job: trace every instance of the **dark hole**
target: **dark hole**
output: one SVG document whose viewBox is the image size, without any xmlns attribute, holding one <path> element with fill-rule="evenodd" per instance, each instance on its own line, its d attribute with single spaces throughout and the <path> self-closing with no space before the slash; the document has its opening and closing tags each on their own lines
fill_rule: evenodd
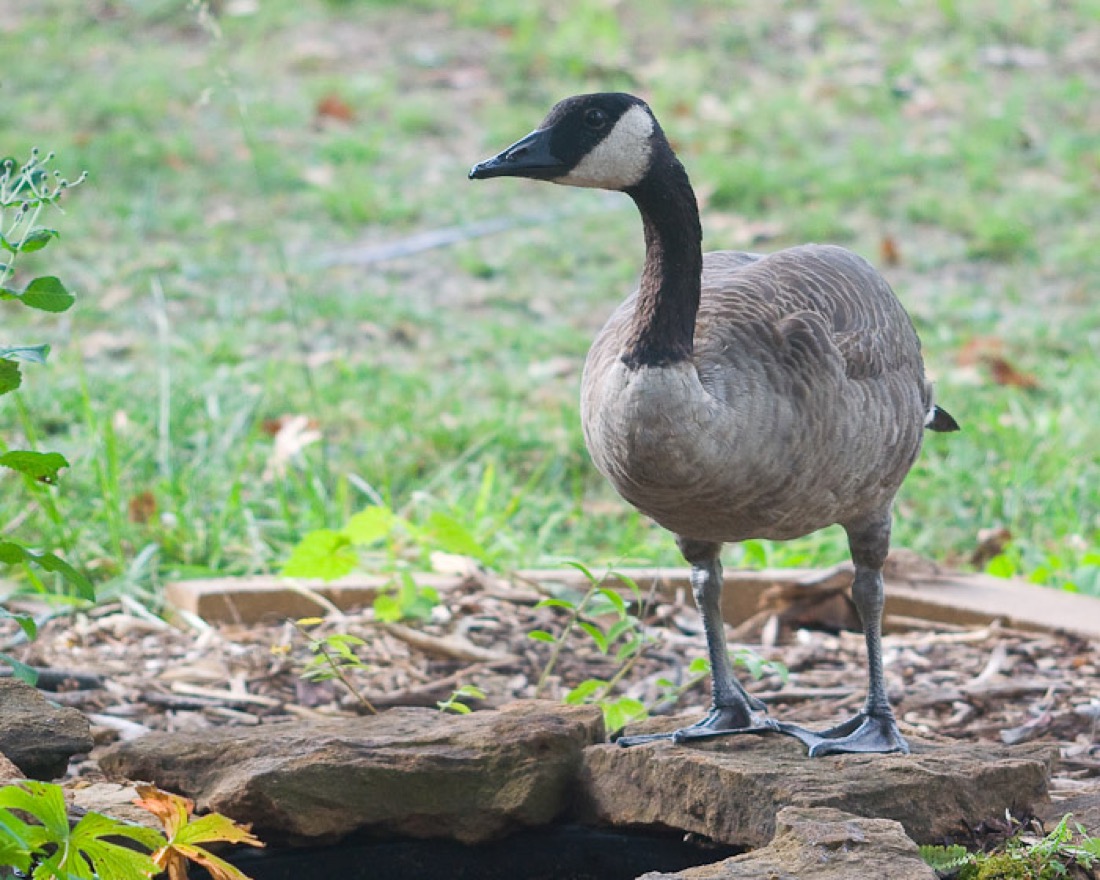
<svg viewBox="0 0 1100 880">
<path fill-rule="evenodd" d="M 591 829 L 577 826 L 559 826 L 521 833 L 491 844 L 471 846 L 440 840 L 345 841 L 329 848 L 242 850 L 222 855 L 255 880 L 435 880 L 633 880 L 648 871 L 671 872 L 718 861 L 743 851 L 737 848 L 685 842 L 681 836 L 658 836 Z M 191 880 L 209 880 L 207 872 L 193 868 Z"/>
</svg>

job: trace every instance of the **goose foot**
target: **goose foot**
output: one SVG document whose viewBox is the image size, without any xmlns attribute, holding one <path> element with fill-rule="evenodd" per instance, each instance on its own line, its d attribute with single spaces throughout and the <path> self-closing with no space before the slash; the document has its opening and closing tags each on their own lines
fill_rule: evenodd
<svg viewBox="0 0 1100 880">
<path fill-rule="evenodd" d="M 680 743 L 737 734 L 761 734 L 775 732 L 781 727 L 763 712 L 747 711 L 741 706 L 728 708 L 712 707 L 704 718 L 690 726 L 666 733 L 644 734 L 629 736 L 619 736 L 615 740 L 620 746 L 628 747 L 645 743 L 664 740 Z"/>
<path fill-rule="evenodd" d="M 810 757 L 818 757 L 835 754 L 854 753 L 884 753 L 899 752 L 908 755 L 910 748 L 900 733 L 892 714 L 869 714 L 864 711 L 834 727 L 818 733 L 793 724 L 776 722 L 775 727 L 780 732 L 797 738 L 808 747 Z"/>
</svg>

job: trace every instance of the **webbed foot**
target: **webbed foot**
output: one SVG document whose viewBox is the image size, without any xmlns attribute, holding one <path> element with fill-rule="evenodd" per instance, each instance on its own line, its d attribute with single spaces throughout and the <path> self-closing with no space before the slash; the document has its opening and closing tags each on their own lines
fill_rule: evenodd
<svg viewBox="0 0 1100 880">
<path fill-rule="evenodd" d="M 677 743 L 740 734 L 759 734 L 775 732 L 780 729 L 779 724 L 761 711 L 752 710 L 747 711 L 741 706 L 728 708 L 712 707 L 704 718 L 690 726 L 666 733 L 646 734 L 619 737 L 615 740 L 620 746 L 628 747 L 654 741 L 667 740 Z"/>
<path fill-rule="evenodd" d="M 908 744 L 899 731 L 892 714 L 871 714 L 861 712 L 852 718 L 834 727 L 818 733 L 793 724 L 776 722 L 775 727 L 778 731 L 797 738 L 809 748 L 809 757 L 818 757 L 835 754 L 856 753 L 886 753 L 897 752 L 908 754 L 910 750 Z"/>
</svg>

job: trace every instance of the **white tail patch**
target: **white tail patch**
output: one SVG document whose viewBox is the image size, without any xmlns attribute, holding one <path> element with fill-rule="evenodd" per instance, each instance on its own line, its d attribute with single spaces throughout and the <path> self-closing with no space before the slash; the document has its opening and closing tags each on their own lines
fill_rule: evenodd
<svg viewBox="0 0 1100 880">
<path fill-rule="evenodd" d="M 630 107 L 619 119 L 609 133 L 567 174 L 554 181 L 558 183 L 575 186 L 622 190 L 639 183 L 648 170 L 651 152 L 651 136 L 654 129 L 654 119 L 642 106 L 635 105 Z"/>
</svg>

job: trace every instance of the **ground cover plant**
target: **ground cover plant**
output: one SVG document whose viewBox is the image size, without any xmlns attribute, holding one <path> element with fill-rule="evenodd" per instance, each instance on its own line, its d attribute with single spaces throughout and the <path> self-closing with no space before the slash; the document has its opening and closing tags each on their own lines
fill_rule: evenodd
<svg viewBox="0 0 1100 880">
<path fill-rule="evenodd" d="M 554 2 L 231 0 L 217 3 L 16 1 L 6 8 L 0 39 L 10 49 L 34 46 L 36 62 L 5 69 L 0 105 L 1 154 L 21 155 L 46 142 L 96 182 L 73 193 L 57 268 L 81 303 L 65 316 L 6 315 L 5 337 L 51 341 L 55 352 L 47 375 L 17 393 L 30 418 L 0 407 L 0 434 L 9 448 L 57 449 L 72 465 L 63 483 L 28 508 L 1 480 L 0 523 L 90 574 L 104 597 L 126 594 L 156 604 L 165 578 L 278 570 L 305 534 L 340 530 L 364 507 L 385 508 L 409 523 L 458 522 L 499 568 L 584 560 L 587 564 L 680 563 L 672 540 L 619 502 L 586 460 L 576 408 L 579 367 L 596 328 L 634 282 L 642 254 L 637 220 L 627 200 L 599 193 L 562 192 L 551 207 L 523 184 L 476 190 L 464 181 L 469 164 L 521 134 L 551 102 L 570 92 L 622 88 L 646 95 L 666 124 L 703 200 L 705 247 L 765 250 L 809 240 L 843 243 L 880 265 L 914 316 L 943 402 L 965 431 L 929 441 L 900 498 L 895 543 L 951 563 L 972 564 L 982 530 L 994 530 L 976 565 L 1100 594 L 1100 466 L 1098 258 L 1100 167 L 1100 3 L 1075 2 L 859 3 Z M 843 557 L 840 533 L 831 531 L 796 542 L 730 551 L 729 563 L 828 564 Z M 398 536 L 400 554 L 428 563 L 431 547 Z"/>
<path fill-rule="evenodd" d="M 149 812 L 163 825 L 163 833 L 147 826 L 115 819 L 96 812 L 88 812 L 71 824 L 62 787 L 50 783 L 26 780 L 0 787 L 0 879 L 32 876 L 37 880 L 135 880 L 167 874 L 169 880 L 185 879 L 189 862 L 203 866 L 215 880 L 248 880 L 246 874 L 205 848 L 209 843 L 234 843 L 260 847 L 264 846 L 247 828 L 216 812 L 195 818 L 193 801 L 146 784 L 138 784 L 136 805 Z"/>
</svg>

